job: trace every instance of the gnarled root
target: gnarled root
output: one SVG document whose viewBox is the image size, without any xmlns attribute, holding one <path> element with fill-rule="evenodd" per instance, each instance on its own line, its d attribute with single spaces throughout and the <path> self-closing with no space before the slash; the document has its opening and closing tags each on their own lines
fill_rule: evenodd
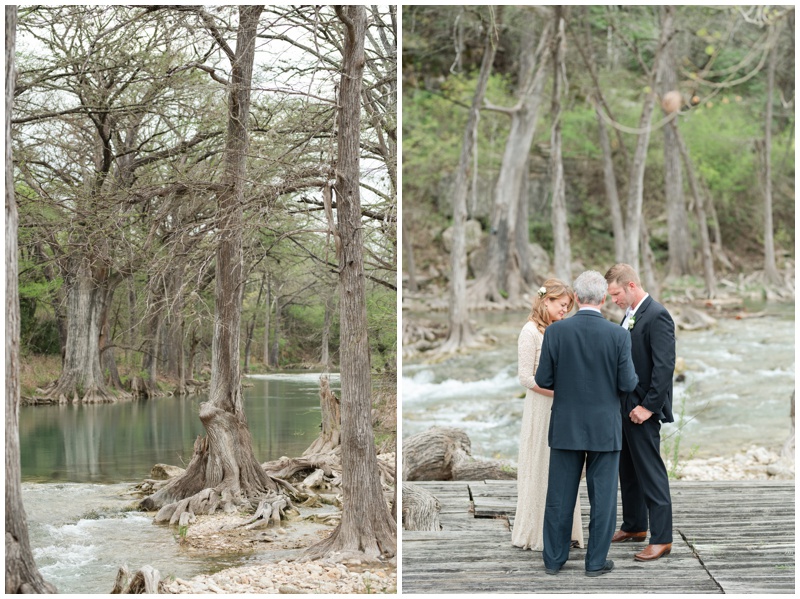
<svg viewBox="0 0 800 599">
<path fill-rule="evenodd" d="M 131 577 L 129 572 L 125 566 L 121 566 L 118 571 L 112 594 L 157 594 L 162 590 L 163 584 L 160 579 L 160 573 L 149 565 L 145 565 Z"/>
</svg>

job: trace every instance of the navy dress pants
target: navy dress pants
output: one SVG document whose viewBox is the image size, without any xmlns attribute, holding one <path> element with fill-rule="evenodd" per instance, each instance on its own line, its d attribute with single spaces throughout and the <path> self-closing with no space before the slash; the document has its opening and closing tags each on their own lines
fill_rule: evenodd
<svg viewBox="0 0 800 599">
<path fill-rule="evenodd" d="M 544 543 L 543 556 L 545 568 L 558 570 L 567 561 L 570 547 L 573 513 L 582 471 L 585 461 L 587 489 L 590 505 L 589 539 L 585 562 L 585 570 L 598 570 L 604 567 L 613 535 L 616 529 L 617 498 L 620 451 L 602 452 L 551 449 L 544 521 L 543 539 Z"/>
</svg>

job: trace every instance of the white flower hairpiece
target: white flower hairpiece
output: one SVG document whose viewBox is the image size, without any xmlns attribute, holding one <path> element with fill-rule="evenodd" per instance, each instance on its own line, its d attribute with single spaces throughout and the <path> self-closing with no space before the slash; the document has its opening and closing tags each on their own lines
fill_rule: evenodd
<svg viewBox="0 0 800 599">
<path fill-rule="evenodd" d="M 540 298 L 544 297 L 544 294 L 545 296 L 547 289 L 543 286 L 538 289 L 537 293 Z"/>
</svg>

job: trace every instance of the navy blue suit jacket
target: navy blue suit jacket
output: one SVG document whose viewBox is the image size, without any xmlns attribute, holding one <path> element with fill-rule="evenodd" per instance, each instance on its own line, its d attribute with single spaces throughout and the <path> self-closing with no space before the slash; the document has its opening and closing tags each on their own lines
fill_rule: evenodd
<svg viewBox="0 0 800 599">
<path fill-rule="evenodd" d="M 622 408 L 622 413 L 625 418 L 636 405 L 641 405 L 650 411 L 662 422 L 673 422 L 672 401 L 676 348 L 674 321 L 665 307 L 648 296 L 636 310 L 633 327 L 630 331 L 633 361 L 639 382 L 635 390 L 627 396 Z"/>
<path fill-rule="evenodd" d="M 622 444 L 622 431 L 620 405 L 622 395 L 635 389 L 638 380 L 631 357 L 631 340 L 627 331 L 604 318 L 598 311 L 581 309 L 575 316 L 551 324 L 545 331 L 539 364 L 535 376 L 536 383 L 543 388 L 553 390 L 554 394 L 548 439 L 551 448 L 569 450 L 601 451 L 620 451 Z"/>
</svg>

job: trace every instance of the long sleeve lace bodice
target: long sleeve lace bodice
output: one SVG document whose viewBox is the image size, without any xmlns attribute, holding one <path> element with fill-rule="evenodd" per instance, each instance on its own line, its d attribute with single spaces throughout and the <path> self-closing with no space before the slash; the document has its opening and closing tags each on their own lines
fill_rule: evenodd
<svg viewBox="0 0 800 599">
<path fill-rule="evenodd" d="M 518 340 L 518 378 L 521 385 L 528 389 L 533 389 L 535 383 L 534 376 L 539 361 L 543 335 L 532 321 L 528 321 L 524 326 L 520 333 Z"/>
</svg>

